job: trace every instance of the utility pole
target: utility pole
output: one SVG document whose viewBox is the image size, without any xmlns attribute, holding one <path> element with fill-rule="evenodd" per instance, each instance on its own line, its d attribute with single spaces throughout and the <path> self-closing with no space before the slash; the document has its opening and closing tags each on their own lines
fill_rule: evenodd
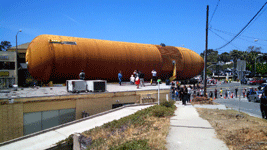
<svg viewBox="0 0 267 150">
<path fill-rule="evenodd" d="M 206 20 L 206 43 L 205 47 L 204 62 L 204 96 L 207 97 L 206 93 L 207 83 L 207 78 L 206 80 L 207 76 L 207 57 L 208 43 L 208 25 L 209 27 L 208 23 L 209 11 L 209 5 L 207 5 L 207 9 Z"/>
</svg>

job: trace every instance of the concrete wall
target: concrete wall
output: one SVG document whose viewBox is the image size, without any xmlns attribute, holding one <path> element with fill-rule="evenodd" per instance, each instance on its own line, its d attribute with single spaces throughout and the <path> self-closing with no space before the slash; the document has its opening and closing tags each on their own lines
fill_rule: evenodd
<svg viewBox="0 0 267 150">
<path fill-rule="evenodd" d="M 12 104 L 0 105 L 0 142 L 6 141 L 9 140 L 19 137 L 23 136 L 23 104 L 21 103 L 17 104 Z"/>
<path fill-rule="evenodd" d="M 113 104 L 138 103 L 157 102 L 157 97 L 158 95 L 156 89 L 151 91 L 139 91 L 127 92 L 101 93 L 82 95 L 74 95 L 64 96 L 50 97 L 28 98 L 15 99 L 15 103 L 11 104 L 2 102 L 0 106 L 0 142 L 7 141 L 18 137 L 23 136 L 23 113 L 37 112 L 44 111 L 65 109 L 74 108 L 76 109 L 76 119 L 82 118 L 82 111 L 89 113 L 89 115 L 97 114 L 111 109 Z M 169 94 L 169 90 L 160 90 L 160 98 L 162 101 L 166 99 L 166 94 Z M 149 96 L 153 99 L 144 99 Z"/>
</svg>

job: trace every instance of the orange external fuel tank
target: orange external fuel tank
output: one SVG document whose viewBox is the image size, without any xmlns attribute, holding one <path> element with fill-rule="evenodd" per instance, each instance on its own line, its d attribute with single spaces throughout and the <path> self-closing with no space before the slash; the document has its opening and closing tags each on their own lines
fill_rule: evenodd
<svg viewBox="0 0 267 150">
<path fill-rule="evenodd" d="M 63 36 L 49 35 L 39 35 L 29 44 L 26 54 L 26 61 L 28 64 L 28 69 L 31 75 L 37 80 L 45 82 L 53 81 L 58 82 L 64 82 L 68 79 L 78 79 L 80 71 L 84 70 L 87 79 L 95 79 L 118 80 L 118 72 L 122 71 L 124 81 L 129 79 L 134 70 L 141 70 L 145 75 L 145 79 L 151 79 L 152 77 L 151 71 L 155 69 L 162 80 L 172 76 L 174 66 L 172 61 L 175 61 L 177 74 L 177 79 L 189 79 L 200 73 L 204 67 L 204 62 L 202 57 L 194 51 L 182 47 L 164 46 L 148 44 L 143 44 L 124 42 L 118 42 L 105 40 L 101 40 L 81 38 Z"/>
</svg>

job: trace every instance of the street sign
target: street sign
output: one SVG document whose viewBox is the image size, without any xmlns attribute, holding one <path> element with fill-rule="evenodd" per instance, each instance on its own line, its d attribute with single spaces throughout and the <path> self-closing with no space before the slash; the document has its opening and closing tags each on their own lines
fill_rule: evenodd
<svg viewBox="0 0 267 150">
<path fill-rule="evenodd" d="M 246 69 L 246 61 L 244 60 L 238 60 L 237 63 L 237 71 L 245 71 Z"/>
</svg>

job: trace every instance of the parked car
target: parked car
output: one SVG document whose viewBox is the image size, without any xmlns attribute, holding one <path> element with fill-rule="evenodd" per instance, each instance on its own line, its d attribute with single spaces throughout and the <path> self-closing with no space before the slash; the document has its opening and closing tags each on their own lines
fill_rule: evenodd
<svg viewBox="0 0 267 150">
<path fill-rule="evenodd" d="M 259 91 L 263 91 L 264 89 L 267 85 L 267 83 L 262 83 L 258 88 Z"/>
<path fill-rule="evenodd" d="M 260 98 L 261 98 L 263 92 L 261 91 L 254 91 L 250 93 L 247 97 L 247 98 L 249 102 L 253 101 L 256 102 L 260 102 Z"/>
<path fill-rule="evenodd" d="M 247 84 L 247 80 L 244 78 L 242 79 L 241 80 L 241 84 Z"/>
<path fill-rule="evenodd" d="M 261 84 L 266 82 L 266 80 L 262 79 L 258 79 L 260 80 L 256 80 L 257 84 Z"/>
<path fill-rule="evenodd" d="M 247 84 L 250 85 L 256 85 L 256 80 L 251 80 L 247 81 Z"/>
</svg>

